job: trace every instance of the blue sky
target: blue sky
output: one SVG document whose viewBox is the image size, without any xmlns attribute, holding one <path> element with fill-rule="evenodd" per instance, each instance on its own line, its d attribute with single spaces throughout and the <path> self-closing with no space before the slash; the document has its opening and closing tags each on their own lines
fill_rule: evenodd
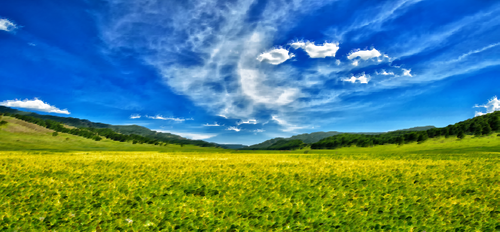
<svg viewBox="0 0 500 232">
<path fill-rule="evenodd" d="M 263 1 L 251 0 L 211 1 L 109 0 L 39 1 L 18 0 L 0 2 L 0 104 L 41 113 L 82 118 L 97 122 L 124 125 L 134 124 L 191 138 L 220 143 L 255 144 L 271 138 L 318 131 L 377 132 L 429 125 L 441 127 L 485 113 L 500 109 L 496 95 L 500 93 L 500 4 L 496 1 L 457 0 L 453 1 L 408 0 L 380 1 L 343 0 L 331 1 Z"/>
</svg>

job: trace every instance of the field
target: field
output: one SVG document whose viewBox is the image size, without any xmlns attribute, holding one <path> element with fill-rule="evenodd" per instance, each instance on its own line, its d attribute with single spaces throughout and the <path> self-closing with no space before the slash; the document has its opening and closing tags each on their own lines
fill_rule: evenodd
<svg viewBox="0 0 500 232">
<path fill-rule="evenodd" d="M 461 141 L 455 137 L 430 139 L 421 144 L 388 145 L 365 148 L 352 147 L 332 150 L 264 151 L 240 151 L 172 145 L 165 146 L 141 145 L 104 140 L 98 142 L 67 134 L 52 136 L 51 131 L 5 117 L 10 123 L 0 127 L 0 231 L 270 231 L 500 231 L 500 137 L 495 134 L 479 137 L 468 136 Z"/>
<path fill-rule="evenodd" d="M 334 230 L 369 231 L 500 231 L 500 161 L 497 154 L 482 153 L 435 155 L 424 156 L 418 155 L 356 154 L 330 154 L 276 153 L 272 154 L 222 153 L 94 152 L 56 153 L 11 151 L 0 153 L 0 179 L 2 186 L 0 194 L 0 229 L 9 231 L 169 231 L 173 230 L 188 231 L 329 231 Z"/>
</svg>

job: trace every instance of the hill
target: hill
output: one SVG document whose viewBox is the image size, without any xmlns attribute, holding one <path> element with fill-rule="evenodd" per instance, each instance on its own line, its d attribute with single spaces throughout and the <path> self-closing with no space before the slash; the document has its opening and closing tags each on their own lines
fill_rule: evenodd
<svg viewBox="0 0 500 232">
<path fill-rule="evenodd" d="M 52 134 L 56 131 L 12 117 L 6 116 L 0 116 L 0 121 L 4 121 L 7 123 L 0 123 L 0 145 L 0 151 L 7 151 L 20 150 L 27 151 L 31 150 L 40 151 L 148 151 L 173 152 L 177 151 L 190 152 L 222 152 L 229 151 L 219 148 L 200 147 L 191 145 L 164 144 L 164 146 L 160 146 L 152 144 L 134 144 L 130 141 L 126 142 L 120 142 L 109 139 L 103 138 L 99 141 L 71 134 L 63 133 L 59 133 L 55 136 Z"/>
<path fill-rule="evenodd" d="M 426 127 L 422 127 L 417 130 L 404 130 L 394 131 L 376 135 L 352 134 L 348 134 L 346 133 L 325 138 L 315 143 L 311 144 L 311 149 L 335 149 L 345 147 L 357 146 L 358 147 L 372 147 L 376 145 L 394 144 L 403 145 L 414 142 L 422 143 L 430 138 L 449 137 L 455 137 L 461 139 L 465 138 L 466 135 L 474 135 L 475 137 L 479 137 L 489 135 L 496 131 L 500 131 L 500 111 L 495 112 L 476 117 L 441 128 L 434 128 L 426 129 Z"/>
<path fill-rule="evenodd" d="M 310 144 L 315 143 L 325 138 L 337 135 L 344 134 L 355 134 L 372 135 L 376 135 L 390 132 L 358 132 L 347 133 L 334 131 L 328 132 L 320 132 L 306 133 L 292 136 L 288 138 L 280 138 L 280 137 L 267 140 L 261 143 L 249 146 L 242 149 L 257 150 L 274 150 L 277 146 L 283 148 L 282 145 L 287 143 L 285 141 L 299 140 L 306 144 Z M 435 128 L 434 126 L 427 126 L 423 127 L 416 127 L 394 131 L 390 131 L 392 132 L 405 132 L 420 131 Z"/>
<path fill-rule="evenodd" d="M 219 145 L 215 143 L 211 143 L 200 140 L 193 140 L 181 137 L 181 136 L 169 133 L 159 132 L 153 131 L 145 127 L 140 126 L 136 125 L 113 125 L 95 122 L 92 122 L 88 120 L 69 117 L 63 117 L 48 115 L 43 115 L 35 113 L 22 111 L 14 109 L 8 107 L 0 106 L 0 113 L 16 114 L 20 115 L 33 117 L 45 120 L 50 120 L 62 123 L 69 126 L 79 128 L 111 129 L 112 131 L 126 135 L 137 135 L 142 136 L 147 138 L 164 142 L 168 143 L 181 144 L 190 144 L 198 146 L 209 147 L 218 147 Z"/>
</svg>

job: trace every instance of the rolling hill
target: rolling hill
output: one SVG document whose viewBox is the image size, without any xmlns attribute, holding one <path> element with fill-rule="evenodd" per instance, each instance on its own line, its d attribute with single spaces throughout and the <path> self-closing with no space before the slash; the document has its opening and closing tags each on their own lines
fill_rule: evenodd
<svg viewBox="0 0 500 232">
<path fill-rule="evenodd" d="M 45 120 L 51 120 L 62 123 L 69 126 L 79 128 L 93 128 L 102 129 L 107 128 L 119 133 L 127 135 L 131 135 L 133 134 L 169 143 L 182 144 L 190 144 L 199 146 L 210 147 L 216 147 L 220 146 L 219 144 L 206 142 L 201 140 L 193 140 L 185 138 L 175 134 L 153 131 L 145 127 L 140 126 L 136 125 L 113 125 L 101 123 L 92 122 L 88 120 L 69 117 L 63 117 L 48 115 L 43 115 L 35 113 L 22 111 L 14 109 L 8 107 L 0 106 L 0 113 L 16 114 L 38 118 Z"/>
<path fill-rule="evenodd" d="M 188 145 L 168 144 L 161 146 L 150 144 L 134 144 L 130 141 L 126 142 L 119 142 L 104 138 L 98 141 L 80 136 L 64 133 L 59 133 L 55 136 L 52 134 L 56 131 L 9 116 L 0 116 L 0 121 L 5 121 L 6 123 L 0 126 L 0 151 L 13 151 L 17 150 L 28 151 L 32 150 L 35 151 L 149 151 L 172 152 L 178 151 L 189 152 L 221 152 L 230 151 L 221 148 L 203 147 Z"/>
</svg>

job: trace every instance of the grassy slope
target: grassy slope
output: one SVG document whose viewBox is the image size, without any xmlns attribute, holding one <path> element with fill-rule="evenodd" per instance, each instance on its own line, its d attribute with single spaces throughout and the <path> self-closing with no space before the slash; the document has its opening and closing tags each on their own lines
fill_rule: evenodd
<svg viewBox="0 0 500 232">
<path fill-rule="evenodd" d="M 129 142 L 120 142 L 104 139 L 100 141 L 96 141 L 69 134 L 61 133 L 57 136 L 52 136 L 53 131 L 12 117 L 5 116 L 0 119 L 9 123 L 0 127 L 0 150 L 6 151 L 11 150 L 36 150 L 59 151 L 156 151 L 169 152 L 182 151 L 189 152 L 193 151 L 200 152 L 224 152 L 223 149 L 197 147 L 198 146 L 186 145 L 182 147 L 178 145 L 158 146 L 147 144 L 133 144 Z"/>
</svg>

